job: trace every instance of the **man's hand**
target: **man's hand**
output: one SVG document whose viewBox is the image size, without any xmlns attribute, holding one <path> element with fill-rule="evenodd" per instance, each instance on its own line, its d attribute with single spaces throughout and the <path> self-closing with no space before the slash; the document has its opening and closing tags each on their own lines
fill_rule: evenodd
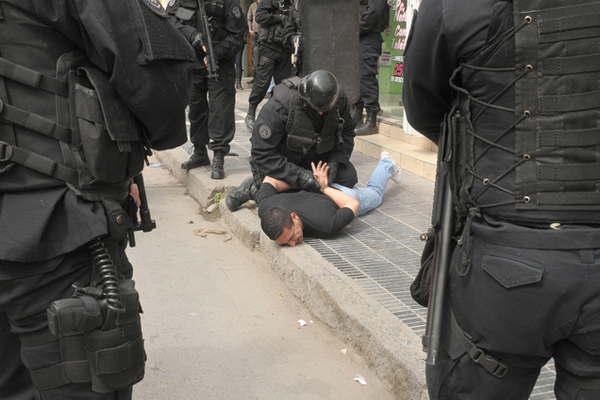
<svg viewBox="0 0 600 400">
<path fill-rule="evenodd" d="M 298 187 L 304 190 L 315 192 L 319 192 L 321 190 L 321 186 L 319 182 L 315 178 L 312 172 L 308 170 L 302 168 L 299 172 L 297 181 Z"/>
<path fill-rule="evenodd" d="M 139 188 L 137 184 L 136 183 L 132 183 L 131 182 L 129 195 L 133 200 L 138 209 L 141 207 L 141 200 Z"/>
<path fill-rule="evenodd" d="M 320 161 L 316 166 L 314 162 L 310 163 L 312 168 L 314 177 L 320 185 L 322 191 L 329 186 L 329 177 L 328 179 L 329 171 L 329 166 L 326 162 Z"/>
</svg>

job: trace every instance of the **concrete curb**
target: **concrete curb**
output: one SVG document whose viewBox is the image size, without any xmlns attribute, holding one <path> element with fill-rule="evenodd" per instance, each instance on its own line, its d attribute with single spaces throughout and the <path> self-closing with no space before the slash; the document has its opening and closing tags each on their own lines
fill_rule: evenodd
<svg viewBox="0 0 600 400">
<path fill-rule="evenodd" d="M 424 364 L 420 341 L 413 331 L 368 295 L 358 286 L 317 253 L 314 249 L 306 245 L 295 248 L 283 248 L 276 245 L 261 232 L 258 219 L 254 211 L 245 208 L 232 214 L 222 202 L 220 208 L 222 218 L 234 234 L 249 247 L 261 251 L 295 296 L 304 302 L 313 314 L 332 329 L 359 352 L 376 372 L 379 378 L 386 383 L 397 398 L 403 400 L 428 400 L 425 387 Z M 188 156 L 181 148 L 156 154 L 162 163 L 186 186 L 190 195 L 204 206 L 215 185 L 205 174 L 183 172 L 179 165 Z"/>
</svg>

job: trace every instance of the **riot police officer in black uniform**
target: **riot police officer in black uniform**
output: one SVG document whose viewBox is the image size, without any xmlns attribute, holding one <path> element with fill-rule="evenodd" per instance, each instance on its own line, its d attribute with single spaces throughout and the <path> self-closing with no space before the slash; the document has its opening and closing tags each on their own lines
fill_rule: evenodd
<svg viewBox="0 0 600 400">
<path fill-rule="evenodd" d="M 133 223 L 125 209 L 132 178 L 142 170 L 148 146 L 159 150 L 179 146 L 186 141 L 185 115 L 194 53 L 189 44 L 169 22 L 166 13 L 157 0 L 128 0 L 109 2 L 91 0 L 0 0 L 0 397 L 7 400 L 56 399 L 131 399 L 132 385 L 143 378 L 145 357 L 140 325 L 138 296 L 131 279 L 132 270 L 124 252 L 127 231 Z"/>
<path fill-rule="evenodd" d="M 387 0 L 361 0 L 360 37 L 360 45 L 361 59 L 360 72 L 361 76 L 360 83 L 360 99 L 354 110 L 357 122 L 356 135 L 368 135 L 377 133 L 377 115 L 380 111 L 379 96 L 379 85 L 377 77 L 378 73 L 378 63 L 382 50 L 382 44 L 383 42 L 381 33 L 389 26 L 389 6 Z M 366 121 L 363 121 L 363 112 L 366 108 Z"/>
<path fill-rule="evenodd" d="M 233 211 L 252 198 L 260 184 L 266 176 L 285 181 L 294 187 L 314 191 L 320 191 L 319 183 L 314 179 L 310 166 L 311 162 L 326 161 L 330 168 L 330 181 L 352 188 L 357 182 L 357 173 L 350 159 L 354 145 L 354 124 L 350 116 L 350 110 L 347 98 L 340 89 L 334 75 L 328 71 L 318 70 L 302 78 L 291 78 L 276 86 L 272 97 L 260 112 L 252 135 L 251 166 L 253 178 L 247 180 L 238 188 L 230 193 L 227 198 L 227 205 Z"/>
<path fill-rule="evenodd" d="M 293 37 L 298 34 L 298 16 L 295 10 L 294 1 L 290 0 L 262 0 L 257 7 L 256 16 L 256 21 L 260 26 L 258 41 L 258 49 L 259 59 L 256 67 L 254 84 L 249 99 L 249 107 L 246 119 L 246 124 L 249 130 L 253 130 L 256 112 L 259 103 L 264 99 L 273 78 L 277 84 L 292 75 L 292 65 L 291 58 L 293 46 Z"/>
<path fill-rule="evenodd" d="M 211 178 L 216 179 L 223 179 L 225 175 L 224 170 L 224 158 L 230 149 L 230 144 L 235 134 L 235 59 L 242 46 L 243 34 L 245 20 L 238 0 L 172 0 L 168 7 L 169 12 L 184 24 L 197 29 L 199 34 L 204 36 L 202 42 L 207 43 L 206 33 L 202 31 L 199 16 L 198 7 L 204 5 L 210 26 L 210 34 L 218 67 L 218 78 L 208 77 L 207 68 L 201 64 L 195 72 L 189 111 L 191 141 L 194 145 L 194 151 L 189 160 L 182 164 L 182 168 L 186 170 L 211 165 L 207 152 L 207 144 L 213 155 Z"/>
<path fill-rule="evenodd" d="M 430 399 L 527 400 L 543 366 L 553 357 L 557 374 L 554 388 L 557 400 L 600 399 L 600 195 L 600 77 L 598 1 L 578 0 L 452 1 L 426 0 L 422 1 L 405 56 L 405 105 L 409 123 L 445 149 L 442 158 L 450 177 L 454 207 L 455 234 L 442 346 L 437 363 L 426 368 Z"/>
</svg>

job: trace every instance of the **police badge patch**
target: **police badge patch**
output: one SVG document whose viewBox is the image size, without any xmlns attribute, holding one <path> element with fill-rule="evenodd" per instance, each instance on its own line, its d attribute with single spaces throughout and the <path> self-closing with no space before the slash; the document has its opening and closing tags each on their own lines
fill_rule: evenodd
<svg viewBox="0 0 600 400">
<path fill-rule="evenodd" d="M 261 125 L 258 130 L 258 133 L 260 137 L 264 140 L 267 140 L 271 138 L 272 134 L 272 132 L 271 128 L 267 125 Z"/>
<path fill-rule="evenodd" d="M 166 11 L 159 0 L 141 0 L 142 4 L 143 3 L 156 14 L 160 16 L 165 17 L 167 16 Z"/>
</svg>

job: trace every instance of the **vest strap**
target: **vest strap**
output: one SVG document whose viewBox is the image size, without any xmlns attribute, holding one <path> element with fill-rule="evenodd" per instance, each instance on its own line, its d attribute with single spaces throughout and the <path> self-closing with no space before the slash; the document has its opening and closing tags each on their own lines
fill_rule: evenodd
<svg viewBox="0 0 600 400">
<path fill-rule="evenodd" d="M 0 75 L 6 78 L 34 88 L 36 88 L 64 97 L 68 97 L 68 86 L 66 82 L 47 76 L 36 71 L 12 62 L 4 58 L 0 57 Z"/>
<path fill-rule="evenodd" d="M 544 96 L 539 99 L 539 111 L 543 114 L 588 110 L 600 107 L 600 91 L 591 91 L 591 92 L 562 95 L 552 96 Z"/>
<path fill-rule="evenodd" d="M 571 30 L 596 27 L 600 26 L 600 13 L 592 13 L 594 14 L 577 15 L 553 19 L 544 20 L 539 22 L 539 30 L 541 34 L 545 34 L 570 31 Z"/>
<path fill-rule="evenodd" d="M 70 384 L 91 382 L 91 378 L 90 369 L 88 361 L 71 361 L 58 364 L 52 366 L 31 371 L 31 378 L 37 390 L 42 391 L 58 388 Z"/>
<path fill-rule="evenodd" d="M 586 209 L 600 209 L 600 192 L 543 192 L 535 195 L 537 202 L 540 206 L 563 206 L 567 205 L 578 206 L 587 206 Z"/>
<path fill-rule="evenodd" d="M 78 175 L 77 171 L 63 164 L 58 163 L 51 159 L 25 149 L 0 141 L 0 162 L 12 162 L 22 166 L 70 184 L 78 185 Z"/>
<path fill-rule="evenodd" d="M 538 166 L 537 170 L 538 180 L 555 181 L 583 181 L 596 180 L 600 179 L 600 163 L 586 163 L 584 164 L 566 164 L 552 165 L 546 164 Z"/>
<path fill-rule="evenodd" d="M 0 118 L 7 121 L 42 134 L 49 137 L 65 142 L 70 143 L 71 139 L 71 130 L 63 126 L 57 124 L 51 120 L 34 113 L 32 113 L 5 103 L 0 98 Z"/>
<path fill-rule="evenodd" d="M 562 75 L 595 72 L 600 71 L 600 54 L 591 54 L 593 55 L 588 55 L 572 57 L 568 57 L 550 58 L 546 59 L 541 62 L 541 68 L 544 75 Z"/>
<path fill-rule="evenodd" d="M 538 139 L 540 146 L 545 148 L 580 147 L 584 147 L 600 145 L 600 128 L 590 128 L 592 129 L 569 130 L 542 131 L 538 133 Z"/>
</svg>

